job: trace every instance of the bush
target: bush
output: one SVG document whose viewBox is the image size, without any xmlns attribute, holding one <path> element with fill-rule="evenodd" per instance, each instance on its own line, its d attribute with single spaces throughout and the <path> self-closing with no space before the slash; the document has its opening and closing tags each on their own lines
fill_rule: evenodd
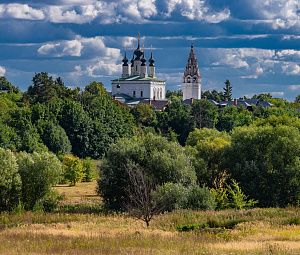
<svg viewBox="0 0 300 255">
<path fill-rule="evenodd" d="M 62 196 L 60 195 L 56 192 L 52 190 L 49 192 L 37 203 L 42 211 L 49 212 L 53 212 L 58 207 L 59 203 L 62 199 Z"/>
<path fill-rule="evenodd" d="M 83 160 L 83 168 L 84 176 L 83 181 L 86 182 L 90 182 L 94 180 L 96 176 L 96 165 L 94 161 L 90 158 L 87 158 Z"/>
<path fill-rule="evenodd" d="M 163 185 L 158 187 L 154 193 L 154 199 L 165 205 L 165 211 L 171 211 L 175 209 L 179 209 L 184 208 L 187 202 L 187 188 L 185 188 L 182 184 L 178 183 L 166 183 Z"/>
<path fill-rule="evenodd" d="M 61 163 L 55 155 L 47 152 L 30 154 L 22 152 L 22 153 L 17 154 L 17 160 L 19 167 L 19 172 L 21 177 L 22 183 L 22 199 L 24 206 L 26 210 L 32 210 L 37 203 L 48 195 L 51 190 L 51 187 L 59 182 L 62 172 L 62 167 Z"/>
<path fill-rule="evenodd" d="M 216 207 L 216 202 L 214 198 L 211 194 L 208 188 L 204 187 L 203 188 L 198 186 L 192 186 L 188 191 L 186 209 L 205 210 L 214 210 Z"/>
<path fill-rule="evenodd" d="M 63 159 L 64 178 L 72 185 L 75 186 L 77 182 L 83 181 L 82 180 L 84 176 L 84 168 L 83 163 L 78 157 L 71 155 L 65 155 Z"/>
<path fill-rule="evenodd" d="M 9 211 L 18 205 L 21 197 L 21 184 L 22 184 L 20 176 L 18 172 L 18 167 L 16 159 L 13 153 L 9 150 L 5 150 L 0 147 L 0 211 Z"/>
</svg>

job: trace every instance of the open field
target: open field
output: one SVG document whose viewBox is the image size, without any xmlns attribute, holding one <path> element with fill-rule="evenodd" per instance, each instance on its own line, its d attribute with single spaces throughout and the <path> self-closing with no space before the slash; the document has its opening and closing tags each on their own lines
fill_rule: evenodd
<svg viewBox="0 0 300 255">
<path fill-rule="evenodd" d="M 66 199 L 63 203 L 62 211 L 50 214 L 36 213 L 26 213 L 19 215 L 0 214 L 0 254 L 125 254 L 300 254 L 300 214 L 300 209 L 296 208 L 278 209 L 258 209 L 243 211 L 200 212 L 186 211 L 180 211 L 155 217 L 148 230 L 142 222 L 131 218 L 126 215 L 107 215 L 99 209 L 97 214 L 81 213 L 76 213 L 76 206 L 73 207 L 73 211 L 67 211 L 66 204 L 81 203 L 83 209 L 85 204 L 99 203 L 94 193 L 95 183 L 81 184 L 76 187 L 58 187 L 59 193 L 65 193 Z M 180 232 L 175 228 L 190 224 L 197 224 L 204 227 L 188 232 Z M 71 199 L 68 195 L 73 194 Z"/>
</svg>

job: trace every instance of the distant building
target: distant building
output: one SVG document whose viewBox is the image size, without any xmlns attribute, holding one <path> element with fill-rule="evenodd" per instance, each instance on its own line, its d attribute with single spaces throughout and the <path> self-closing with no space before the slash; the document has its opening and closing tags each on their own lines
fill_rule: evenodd
<svg viewBox="0 0 300 255">
<path fill-rule="evenodd" d="M 145 55 L 144 49 L 141 48 L 140 43 L 140 37 L 139 35 L 137 49 L 134 51 L 132 59 L 129 65 L 129 61 L 127 58 L 126 52 L 123 60 L 122 71 L 122 75 L 120 78 L 112 80 L 112 96 L 117 100 L 130 106 L 136 105 L 140 103 L 147 102 L 153 105 L 152 101 L 163 101 L 159 104 L 167 104 L 168 102 L 165 97 L 166 93 L 166 82 L 163 80 L 156 77 L 155 66 L 155 61 L 152 50 L 148 62 L 148 67 L 147 62 Z"/>
<path fill-rule="evenodd" d="M 201 77 L 199 69 L 198 63 L 193 45 L 192 44 L 188 60 L 184 74 L 183 78 L 183 82 L 181 88 L 183 95 L 183 100 L 194 99 L 201 99 Z"/>
</svg>

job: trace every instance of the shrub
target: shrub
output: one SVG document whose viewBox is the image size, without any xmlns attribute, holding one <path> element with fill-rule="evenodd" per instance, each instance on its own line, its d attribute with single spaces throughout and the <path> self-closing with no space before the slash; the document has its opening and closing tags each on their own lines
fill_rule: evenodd
<svg viewBox="0 0 300 255">
<path fill-rule="evenodd" d="M 230 185 L 226 185 L 226 187 L 222 188 L 215 189 L 211 189 L 211 193 L 214 197 L 216 201 L 217 205 L 217 209 L 221 210 L 230 208 L 239 210 L 242 209 L 250 208 L 256 205 L 258 202 L 252 199 L 248 199 L 248 198 L 243 192 L 236 181 L 232 180 Z"/>
<path fill-rule="evenodd" d="M 61 163 L 55 155 L 47 152 L 30 154 L 22 152 L 22 153 L 17 154 L 17 160 L 19 167 L 19 171 L 22 181 L 22 200 L 24 204 L 25 209 L 29 210 L 33 209 L 36 203 L 43 199 L 48 195 L 51 190 L 51 187 L 59 182 L 62 172 L 62 167 Z"/>
<path fill-rule="evenodd" d="M 185 188 L 182 184 L 178 183 L 166 183 L 163 185 L 158 187 L 154 193 L 154 198 L 161 203 L 165 205 L 165 211 L 171 211 L 175 209 L 179 209 L 184 208 L 187 202 L 187 188 Z"/>
<path fill-rule="evenodd" d="M 84 170 L 83 163 L 78 157 L 71 155 L 65 155 L 63 159 L 63 165 L 65 181 L 66 179 L 71 185 L 75 186 L 77 182 L 79 182 L 83 179 L 84 175 Z"/>
<path fill-rule="evenodd" d="M 194 186 L 188 189 L 186 209 L 191 209 L 210 210 L 214 210 L 216 207 L 216 203 L 214 198 L 211 194 L 208 188 L 204 187 Z"/>
<path fill-rule="evenodd" d="M 9 211 L 18 205 L 19 201 L 21 197 L 21 180 L 20 176 L 18 172 L 18 167 L 16 159 L 13 153 L 9 150 L 5 150 L 0 147 L 0 211 Z"/>
<path fill-rule="evenodd" d="M 87 158 L 83 160 L 83 168 L 84 176 L 83 181 L 86 182 L 90 182 L 94 180 L 96 175 L 96 165 L 94 161 L 90 158 Z"/>
</svg>

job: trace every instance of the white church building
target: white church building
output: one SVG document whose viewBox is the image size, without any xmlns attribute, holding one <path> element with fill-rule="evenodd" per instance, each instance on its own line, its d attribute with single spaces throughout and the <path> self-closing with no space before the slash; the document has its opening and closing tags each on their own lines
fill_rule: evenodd
<svg viewBox="0 0 300 255">
<path fill-rule="evenodd" d="M 156 77 L 155 68 L 155 62 L 152 51 L 151 52 L 149 60 L 146 59 L 144 49 L 141 48 L 140 43 L 140 37 L 139 35 L 137 49 L 133 52 L 133 56 L 129 65 L 129 60 L 127 59 L 126 52 L 123 60 L 122 71 L 122 75 L 120 78 L 112 80 L 112 95 L 115 99 L 127 104 L 133 106 L 141 102 L 147 102 L 151 104 L 155 102 L 156 105 L 158 100 L 163 102 L 166 104 L 167 100 L 165 100 L 166 90 L 166 82 Z"/>
</svg>

